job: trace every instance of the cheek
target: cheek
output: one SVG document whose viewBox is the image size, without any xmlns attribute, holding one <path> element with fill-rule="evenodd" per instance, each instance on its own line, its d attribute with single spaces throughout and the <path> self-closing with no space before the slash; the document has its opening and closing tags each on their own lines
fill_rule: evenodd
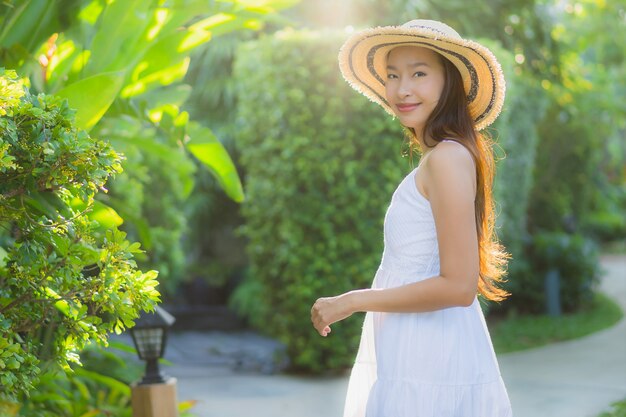
<svg viewBox="0 0 626 417">
<path fill-rule="evenodd" d="M 445 81 L 443 77 L 442 77 L 438 79 L 434 86 L 433 91 L 433 92 L 437 97 L 438 98 L 442 95 L 444 87 Z"/>
<path fill-rule="evenodd" d="M 425 99 L 432 103 L 436 103 L 440 99 L 443 88 L 437 83 L 429 83 L 428 85 L 424 85 L 422 92 Z"/>
<path fill-rule="evenodd" d="M 391 101 L 392 91 L 392 87 L 388 84 L 390 83 L 386 83 L 385 86 L 385 94 L 387 101 Z"/>
</svg>

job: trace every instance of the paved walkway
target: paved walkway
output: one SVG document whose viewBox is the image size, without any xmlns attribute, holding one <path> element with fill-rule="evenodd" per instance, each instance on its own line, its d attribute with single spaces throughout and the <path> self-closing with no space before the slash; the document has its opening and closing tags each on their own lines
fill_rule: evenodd
<svg viewBox="0 0 626 417">
<path fill-rule="evenodd" d="M 178 400 L 197 400 L 193 412 L 199 417 L 237 417 L 253 415 L 257 417 L 341 417 L 348 376 L 320 378 L 301 377 L 267 374 L 273 370 L 267 366 L 268 358 L 276 349 L 276 343 L 252 333 L 234 334 L 210 332 L 206 333 L 185 333 L 174 335 L 169 342 L 166 357 L 174 363 L 165 372 L 178 378 Z M 583 338 L 517 353 L 499 355 L 501 370 L 511 398 L 515 417 L 595 417 L 613 402 L 626 397 L 626 318 L 614 327 Z M 606 256 L 601 260 L 606 272 L 601 289 L 619 302 L 626 311 L 626 256 Z"/>
</svg>

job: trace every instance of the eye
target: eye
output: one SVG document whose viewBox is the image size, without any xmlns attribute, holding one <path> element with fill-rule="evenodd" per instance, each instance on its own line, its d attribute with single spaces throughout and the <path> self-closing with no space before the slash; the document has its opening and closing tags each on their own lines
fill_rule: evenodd
<svg viewBox="0 0 626 417">
<path fill-rule="evenodd" d="M 426 76 L 426 73 L 419 71 L 415 73 L 414 72 L 414 76 L 421 77 Z"/>
<path fill-rule="evenodd" d="M 396 79 L 398 78 L 397 75 L 393 74 L 387 74 L 387 79 Z"/>
</svg>

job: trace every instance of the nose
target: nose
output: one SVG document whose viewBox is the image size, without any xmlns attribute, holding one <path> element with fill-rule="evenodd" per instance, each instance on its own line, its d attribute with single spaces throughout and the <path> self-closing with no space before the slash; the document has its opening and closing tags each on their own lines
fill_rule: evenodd
<svg viewBox="0 0 626 417">
<path fill-rule="evenodd" d="M 398 88 L 397 92 L 399 97 L 404 98 L 410 95 L 411 93 L 411 85 L 410 80 L 405 77 L 400 77 Z"/>
</svg>

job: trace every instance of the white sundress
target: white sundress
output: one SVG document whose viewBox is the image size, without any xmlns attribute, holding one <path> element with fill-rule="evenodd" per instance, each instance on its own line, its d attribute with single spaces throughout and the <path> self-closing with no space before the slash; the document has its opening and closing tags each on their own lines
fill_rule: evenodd
<svg viewBox="0 0 626 417">
<path fill-rule="evenodd" d="M 454 307 L 426 313 L 366 313 L 359 349 L 349 382 L 343 417 L 510 417 L 512 413 L 510 403 L 499 369 L 479 301 L 475 299 L 470 307 Z M 399 185 L 394 193 L 384 221 L 384 253 L 372 285 L 373 288 L 387 288 L 400 286 L 438 275 L 440 270 L 438 247 L 434 220 L 429 201 L 418 191 L 415 182 L 416 167 Z"/>
</svg>

